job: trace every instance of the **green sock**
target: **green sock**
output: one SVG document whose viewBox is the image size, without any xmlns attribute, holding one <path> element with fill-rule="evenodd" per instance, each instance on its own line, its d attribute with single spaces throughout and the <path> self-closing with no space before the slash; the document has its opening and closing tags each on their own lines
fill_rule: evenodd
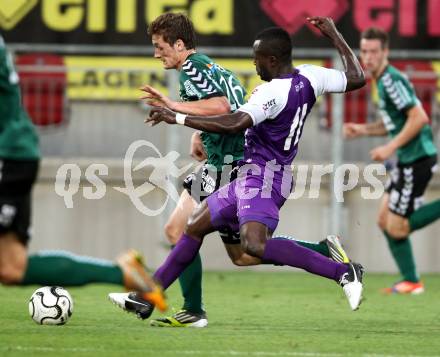
<svg viewBox="0 0 440 357">
<path fill-rule="evenodd" d="M 28 285 L 32 284 L 45 285 L 74 286 L 79 286 L 91 283 L 110 283 L 123 285 L 123 274 L 121 268 L 115 264 L 105 260 L 75 255 L 71 253 L 63 251 L 45 251 L 29 256 L 27 268 L 23 279 L 20 285 Z"/>
<path fill-rule="evenodd" d="M 288 236 L 276 236 L 271 239 L 286 239 L 291 240 L 302 246 L 312 250 L 321 254 L 327 257 L 330 257 L 330 253 L 327 245 L 324 240 L 316 243 L 317 242 L 311 242 L 293 239 L 295 238 Z"/>
<path fill-rule="evenodd" d="M 179 281 L 184 299 L 183 309 L 187 310 L 194 313 L 200 313 L 204 312 L 202 300 L 202 264 L 199 252 L 193 261 L 183 272 L 179 277 Z"/>
<path fill-rule="evenodd" d="M 409 216 L 409 221 L 411 232 L 422 228 L 440 218 L 440 200 L 435 201 L 428 204 L 424 205 L 412 213 L 410 217 Z"/>
<path fill-rule="evenodd" d="M 383 232 L 386 238 L 391 252 L 402 276 L 404 280 L 414 282 L 419 282 L 419 277 L 416 270 L 416 267 L 411 244 L 409 237 L 405 239 L 401 239 L 397 240 L 392 238 L 385 230 Z"/>
</svg>

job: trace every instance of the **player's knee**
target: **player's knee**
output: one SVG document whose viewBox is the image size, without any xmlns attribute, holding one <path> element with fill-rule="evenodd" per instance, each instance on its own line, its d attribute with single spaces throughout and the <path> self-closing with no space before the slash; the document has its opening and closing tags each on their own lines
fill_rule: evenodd
<svg viewBox="0 0 440 357">
<path fill-rule="evenodd" d="M 185 228 L 185 233 L 195 238 L 203 239 L 204 236 L 211 231 L 212 231 L 211 227 L 211 223 L 209 217 L 209 210 L 206 202 L 204 202 L 198 206 L 188 219 L 187 224 Z"/>
<path fill-rule="evenodd" d="M 263 256 L 265 247 L 264 243 L 259 240 L 260 239 L 256 239 L 253 237 L 246 236 L 241 238 L 241 243 L 243 251 L 251 256 L 260 258 Z"/>
<path fill-rule="evenodd" d="M 181 229 L 173 224 L 169 222 L 165 223 L 164 232 L 168 240 L 171 244 L 176 244 L 178 241 L 182 233 Z"/>
<path fill-rule="evenodd" d="M 192 236 L 198 236 L 199 232 L 199 228 L 196 223 L 196 220 L 195 220 L 192 215 L 189 219 L 187 224 L 185 228 L 185 233 Z"/>
<path fill-rule="evenodd" d="M 389 235 L 393 238 L 398 240 L 401 239 L 405 239 L 408 235 L 409 233 L 407 229 L 404 228 L 406 227 L 395 225 L 388 225 L 386 228 L 387 231 Z"/>
<path fill-rule="evenodd" d="M 240 258 L 235 258 L 231 259 L 232 263 L 236 266 L 247 266 L 246 262 L 244 261 Z"/>
<path fill-rule="evenodd" d="M 385 217 L 381 216 L 379 216 L 377 220 L 377 224 L 378 226 L 382 231 L 386 229 L 386 221 Z"/>
</svg>

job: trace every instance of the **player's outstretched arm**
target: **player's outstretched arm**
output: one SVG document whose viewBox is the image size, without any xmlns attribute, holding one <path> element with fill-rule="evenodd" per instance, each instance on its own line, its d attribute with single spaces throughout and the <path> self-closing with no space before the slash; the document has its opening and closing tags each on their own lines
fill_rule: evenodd
<svg viewBox="0 0 440 357">
<path fill-rule="evenodd" d="M 145 93 L 139 98 L 145 101 L 145 103 L 154 107 L 165 107 L 174 111 L 192 115 L 209 115 L 226 114 L 230 112 L 231 110 L 230 104 L 225 96 L 219 96 L 193 101 L 184 102 L 171 100 L 170 98 L 164 95 L 159 91 L 148 85 L 146 85 L 139 89 Z"/>
<path fill-rule="evenodd" d="M 360 64 L 356 56 L 337 29 L 332 19 L 328 17 L 310 17 L 306 19 L 313 25 L 321 31 L 321 33 L 331 40 L 341 56 L 344 65 L 347 81 L 346 92 L 361 88 L 366 84 L 364 73 Z"/>
<path fill-rule="evenodd" d="M 382 120 L 378 120 L 372 123 L 363 124 L 353 123 L 345 123 L 343 127 L 343 133 L 345 138 L 350 139 L 356 138 L 364 136 L 383 136 L 387 135 L 387 131 L 384 125 Z"/>
<path fill-rule="evenodd" d="M 250 115 L 244 112 L 238 111 L 234 113 L 221 115 L 209 116 L 189 116 L 174 112 L 165 108 L 153 108 L 145 122 L 153 126 L 163 122 L 170 124 L 181 124 L 201 131 L 224 134 L 233 134 L 241 132 L 253 125 L 253 121 Z"/>
</svg>

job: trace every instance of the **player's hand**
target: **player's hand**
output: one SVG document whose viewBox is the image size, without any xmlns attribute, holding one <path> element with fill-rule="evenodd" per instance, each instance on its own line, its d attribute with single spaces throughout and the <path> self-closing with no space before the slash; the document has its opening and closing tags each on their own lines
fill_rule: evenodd
<svg viewBox="0 0 440 357">
<path fill-rule="evenodd" d="M 191 141 L 190 154 L 194 159 L 198 161 L 202 161 L 207 159 L 207 155 L 204 148 L 202 141 L 200 137 L 200 132 L 196 131 L 197 132 L 194 132 L 191 138 Z"/>
<path fill-rule="evenodd" d="M 365 124 L 349 123 L 345 123 L 343 126 L 343 134 L 345 138 L 351 139 L 363 136 L 367 134 L 366 132 L 366 128 Z"/>
<path fill-rule="evenodd" d="M 369 152 L 372 160 L 377 161 L 384 161 L 388 159 L 394 154 L 395 150 L 390 144 L 388 144 L 377 147 Z"/>
<path fill-rule="evenodd" d="M 176 124 L 176 113 L 166 108 L 162 108 L 158 107 L 154 108 L 150 111 L 149 116 L 144 122 L 150 125 L 150 126 L 154 126 L 160 123 L 160 122 L 164 122 L 170 124 Z"/>
<path fill-rule="evenodd" d="M 144 100 L 147 104 L 156 107 L 165 107 L 173 110 L 175 102 L 154 88 L 148 85 L 146 85 L 142 87 L 141 86 L 140 90 L 147 94 L 140 97 L 140 99 Z"/>
<path fill-rule="evenodd" d="M 308 17 L 307 20 L 310 23 L 315 27 L 320 30 L 323 35 L 332 39 L 338 32 L 332 18 L 328 17 L 321 17 L 318 16 L 314 17 Z"/>
</svg>

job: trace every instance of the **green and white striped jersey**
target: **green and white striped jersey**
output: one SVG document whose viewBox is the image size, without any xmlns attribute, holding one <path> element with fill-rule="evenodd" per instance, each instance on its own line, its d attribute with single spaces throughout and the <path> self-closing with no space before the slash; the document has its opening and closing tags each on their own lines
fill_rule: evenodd
<svg viewBox="0 0 440 357">
<path fill-rule="evenodd" d="M 232 112 L 236 111 L 244 102 L 244 98 L 246 94 L 245 90 L 233 73 L 223 68 L 217 64 L 207 56 L 199 53 L 194 53 L 189 56 L 183 64 L 181 69 L 179 78 L 180 84 L 180 96 L 183 101 L 195 101 L 218 96 L 222 96 L 226 97 L 230 104 Z M 244 137 L 244 133 L 223 135 L 212 133 L 202 132 L 201 138 L 208 157 L 207 164 L 214 165 L 219 171 L 225 163 L 224 160 L 225 156 L 229 156 L 234 162 L 243 158 Z M 229 164 L 232 160 L 227 160 Z"/>
<path fill-rule="evenodd" d="M 393 139 L 403 128 L 407 119 L 407 111 L 413 107 L 421 104 L 416 95 L 412 85 L 404 74 L 389 64 L 383 73 L 379 78 L 377 82 L 377 86 L 379 99 L 379 109 L 385 126 L 389 136 Z M 432 131 L 429 125 L 425 125 L 416 137 L 402 147 L 397 150 L 397 154 L 399 162 L 407 164 L 415 161 L 423 157 L 436 155 L 437 151 L 436 147 L 433 142 L 433 138 Z"/>
<path fill-rule="evenodd" d="M 14 68 L 11 56 L 7 51 L 2 37 L 0 36 L 0 159 L 23 160 L 31 160 L 38 159 L 40 155 L 38 144 L 38 137 L 32 124 L 28 116 L 21 105 L 21 99 L 18 75 Z"/>
</svg>

